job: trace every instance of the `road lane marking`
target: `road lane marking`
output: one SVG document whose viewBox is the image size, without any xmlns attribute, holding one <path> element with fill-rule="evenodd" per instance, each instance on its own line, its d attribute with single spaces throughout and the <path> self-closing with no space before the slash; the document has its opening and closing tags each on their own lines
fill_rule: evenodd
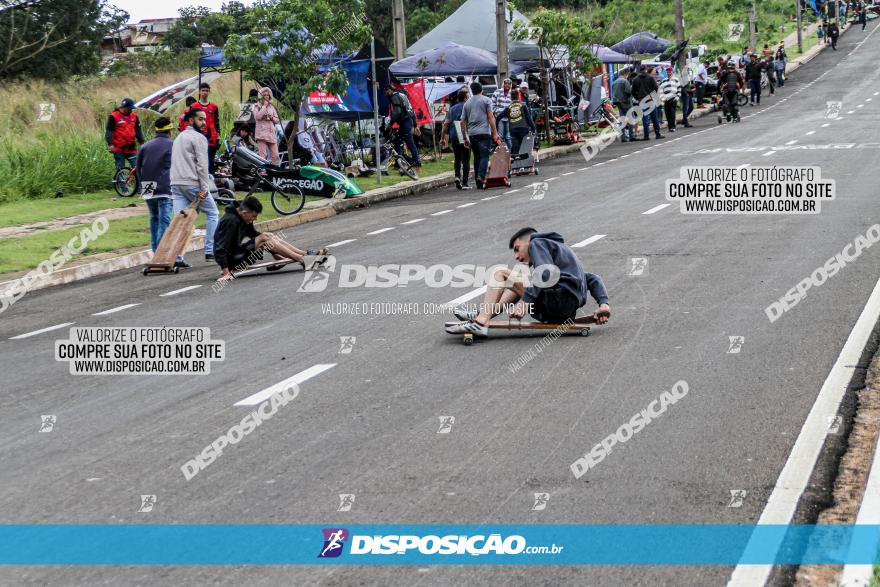
<svg viewBox="0 0 880 587">
<path fill-rule="evenodd" d="M 589 167 L 582 167 L 584 168 L 579 168 L 578 171 L 584 171 L 589 169 Z"/>
<path fill-rule="evenodd" d="M 415 219 L 403 222 L 400 224 L 405 225 L 414 224 L 420 222 L 424 220 L 424 218 L 418 218 L 416 219 Z"/>
<path fill-rule="evenodd" d="M 545 180 L 547 182 L 553 181 L 560 178 L 557 176 L 553 177 L 552 177 Z"/>
<path fill-rule="evenodd" d="M 358 239 L 346 239 L 348 240 L 339 241 L 339 242 L 328 245 L 327 244 L 328 249 L 330 247 L 335 247 L 339 246 L 353 242 L 354 242 Z"/>
<path fill-rule="evenodd" d="M 133 304 L 128 304 L 117 307 L 97 313 L 93 313 L 92 316 L 99 316 L 108 315 L 114 313 L 133 307 L 140 305 L 140 303 L 131 303 Z"/>
<path fill-rule="evenodd" d="M 872 100 L 872 98 L 868 98 L 864 101 L 867 102 L 871 102 Z"/>
<path fill-rule="evenodd" d="M 814 131 L 809 131 L 805 134 L 808 136 L 813 134 L 817 131 L 812 130 Z"/>
<path fill-rule="evenodd" d="M 776 151 L 771 150 L 771 151 L 766 152 L 762 154 L 763 157 L 767 157 L 774 154 Z"/>
<path fill-rule="evenodd" d="M 485 201 L 493 199 L 500 197 L 499 195 L 496 195 L 492 196 L 481 198 L 481 200 Z"/>
<path fill-rule="evenodd" d="M 509 190 L 503 193 L 503 195 L 511 194 L 516 192 L 519 191 L 520 188 L 516 188 L 516 189 Z"/>
<path fill-rule="evenodd" d="M 252 395 L 245 398 L 234 404 L 236 406 L 251 406 L 259 404 L 265 401 L 275 394 L 289 387 L 293 384 L 298 385 L 336 366 L 336 362 L 331 364 L 317 364 L 303 371 Z"/>
<path fill-rule="evenodd" d="M 566 176 L 574 174 L 576 172 L 566 172 L 568 173 L 563 173 L 562 176 Z"/>
<path fill-rule="evenodd" d="M 787 142 L 786 141 L 785 145 L 792 145 L 798 142 L 796 141 L 798 140 L 792 140 Z"/>
<path fill-rule="evenodd" d="M 367 233 L 367 235 L 374 235 L 379 234 L 390 231 L 396 229 L 393 227 L 388 227 L 386 228 L 380 229 Z"/>
<path fill-rule="evenodd" d="M 642 213 L 644 215 L 648 215 L 653 214 L 671 205 L 669 203 L 665 203 L 654 207 Z"/>
<path fill-rule="evenodd" d="M 17 340 L 26 338 L 47 332 L 60 329 L 75 324 L 72 322 L 70 323 L 64 323 L 52 326 L 38 330 L 23 334 L 12 337 L 8 340 Z"/>
<path fill-rule="evenodd" d="M 201 285 L 192 285 L 194 286 L 189 286 L 168 292 L 166 293 L 160 294 L 160 297 L 167 297 L 172 296 L 188 291 L 202 287 Z"/>
<path fill-rule="evenodd" d="M 454 306 L 463 303 L 475 297 L 485 294 L 488 286 L 482 286 L 482 287 L 467 293 L 452 300 L 445 305 Z"/>
<path fill-rule="evenodd" d="M 822 124 L 821 127 L 824 128 L 830 126 L 830 123 L 824 123 L 826 124 Z"/>
<path fill-rule="evenodd" d="M 447 210 L 445 210 L 437 212 L 431 214 L 431 216 L 437 216 L 446 214 L 451 212 L 454 210 L 449 209 Z"/>
<path fill-rule="evenodd" d="M 599 235 L 594 235 L 580 242 L 571 245 L 571 248 L 580 248 L 597 241 L 607 236 L 603 234 L 597 234 Z"/>
<path fill-rule="evenodd" d="M 880 314 L 880 280 L 878 280 L 864 308 L 823 384 L 781 472 L 758 522 L 762 525 L 783 525 L 791 523 L 799 501 L 808 484 L 828 433 L 827 416 L 838 413 L 841 402 L 852 376 L 852 365 L 858 364 L 865 345 Z M 728 587 L 742 587 L 766 584 L 773 565 L 750 565 L 738 564 L 731 576 Z M 782 538 L 775 544 L 768 544 L 766 540 L 761 540 L 760 549 L 763 554 L 767 552 L 767 547 L 774 547 L 778 551 Z M 754 552 L 755 545 L 750 541 L 744 550 Z"/>
<path fill-rule="evenodd" d="M 457 206 L 457 208 L 464 208 L 476 205 L 476 202 L 470 202 L 468 203 L 467 203 Z"/>
<path fill-rule="evenodd" d="M 861 104 L 857 105 L 857 108 L 863 108 L 864 106 L 864 104 Z"/>
<path fill-rule="evenodd" d="M 854 114 L 855 112 L 855 110 L 850 110 L 852 111 L 848 111 L 847 114 Z"/>
</svg>

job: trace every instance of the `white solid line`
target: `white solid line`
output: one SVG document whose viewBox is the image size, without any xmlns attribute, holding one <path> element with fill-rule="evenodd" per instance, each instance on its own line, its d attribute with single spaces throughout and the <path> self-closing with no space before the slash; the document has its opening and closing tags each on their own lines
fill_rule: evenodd
<svg viewBox="0 0 880 587">
<path fill-rule="evenodd" d="M 405 225 L 414 224 L 420 222 L 424 220 L 424 218 L 418 218 L 416 219 L 415 219 L 403 222 L 400 224 Z"/>
<path fill-rule="evenodd" d="M 454 306 L 465 302 L 486 292 L 488 286 L 483 286 L 472 291 L 459 297 L 454 299 L 447 303 L 448 306 Z"/>
<path fill-rule="evenodd" d="M 10 340 L 15 340 L 22 339 L 37 335 L 43 333 L 63 328 L 75 324 L 72 322 L 70 323 L 64 323 L 23 334 L 12 337 L 10 337 Z"/>
<path fill-rule="evenodd" d="M 775 154 L 773 153 L 777 152 L 772 150 L 762 154 L 762 156 L 766 157 Z"/>
<path fill-rule="evenodd" d="M 379 234 L 390 231 L 396 229 L 393 227 L 388 227 L 386 228 L 380 229 L 367 233 L 367 235 L 374 235 Z"/>
<path fill-rule="evenodd" d="M 603 165 L 606 163 L 604 162 L 601 162 L 594 164 L 594 167 Z"/>
<path fill-rule="evenodd" d="M 268 399 L 273 395 L 285 389 L 293 384 L 299 385 L 307 380 L 328 370 L 337 364 L 317 364 L 299 373 L 250 396 L 234 404 L 236 406 L 251 406 L 259 404 Z"/>
<path fill-rule="evenodd" d="M 201 285 L 192 285 L 194 286 L 189 286 L 179 289 L 171 291 L 166 293 L 160 294 L 160 297 L 166 297 L 176 295 L 188 291 L 202 287 Z"/>
<path fill-rule="evenodd" d="M 560 178 L 557 176 L 553 177 L 544 180 L 548 182 L 553 181 Z"/>
<path fill-rule="evenodd" d="M 654 207 L 642 213 L 644 215 L 654 214 L 655 213 L 671 205 L 669 203 L 665 203 Z"/>
<path fill-rule="evenodd" d="M 856 525 L 875 525 L 880 524 L 880 444 L 875 449 L 873 461 L 856 521 Z M 860 565 L 856 564 L 848 564 L 844 566 L 840 582 L 840 586 L 868 585 L 870 582 L 873 565 L 869 564 Z M 874 545 L 874 553 L 876 550 L 878 545 Z"/>
<path fill-rule="evenodd" d="M 817 131 L 812 130 L 814 131 L 809 131 L 805 134 L 808 136 L 813 134 Z"/>
<path fill-rule="evenodd" d="M 571 245 L 572 248 L 580 248 L 597 241 L 607 236 L 603 234 L 597 234 L 599 235 L 594 235 L 580 242 Z"/>
<path fill-rule="evenodd" d="M 563 173 L 562 176 L 566 176 L 574 174 L 576 172 L 566 172 L 568 173 Z"/>
<path fill-rule="evenodd" d="M 496 196 L 491 196 L 482 198 L 480 199 L 484 201 L 494 199 L 500 197 L 500 195 L 494 195 Z"/>
<path fill-rule="evenodd" d="M 578 171 L 584 171 L 589 169 L 589 167 L 585 167 L 583 168 L 579 168 Z"/>
<path fill-rule="evenodd" d="M 757 524 L 785 525 L 790 524 L 799 500 L 808 484 L 828 432 L 828 417 L 837 414 L 842 399 L 852 376 L 852 366 L 858 363 L 866 343 L 880 314 L 880 280 L 878 280 L 867 302 L 832 368 L 824 382 L 782 470 Z M 731 576 L 728 587 L 765 585 L 773 565 L 748 565 L 738 564 Z M 766 540 L 761 540 L 761 551 L 766 552 Z M 781 545 L 781 541 L 775 545 L 776 550 Z M 744 552 L 749 551 L 750 542 Z"/>
<path fill-rule="evenodd" d="M 124 310 L 133 307 L 140 305 L 139 303 L 131 303 L 133 304 L 128 304 L 117 307 L 111 309 L 96 313 L 92 314 L 94 316 L 101 316 L 110 314 Z"/>
<path fill-rule="evenodd" d="M 432 215 L 430 216 L 436 216 L 443 215 L 454 211 L 450 209 L 449 210 L 445 210 L 430 214 Z"/>
<path fill-rule="evenodd" d="M 785 143 L 787 145 L 792 145 L 798 142 L 797 141 L 797 140 L 792 140 Z"/>
<path fill-rule="evenodd" d="M 468 203 L 467 203 L 457 206 L 457 208 L 464 208 L 476 205 L 476 202 L 470 202 Z"/>
<path fill-rule="evenodd" d="M 336 243 L 333 243 L 329 245 L 327 245 L 328 249 L 330 247 L 335 247 L 339 246 L 353 242 L 354 242 L 358 239 L 348 239 L 346 240 L 340 241 Z"/>
</svg>

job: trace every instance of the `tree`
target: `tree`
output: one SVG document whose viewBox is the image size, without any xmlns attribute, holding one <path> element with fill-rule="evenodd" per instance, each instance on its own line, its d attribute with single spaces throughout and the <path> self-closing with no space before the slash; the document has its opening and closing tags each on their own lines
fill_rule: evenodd
<svg viewBox="0 0 880 587">
<path fill-rule="evenodd" d="M 213 13 L 209 8 L 202 6 L 190 6 L 179 9 L 180 18 L 168 31 L 162 41 L 174 52 L 197 48 L 204 44 L 219 46 L 224 45 L 229 35 L 236 32 L 241 32 L 241 23 L 247 10 L 241 3 L 233 2 L 229 5 L 224 5 L 220 13 Z"/>
<path fill-rule="evenodd" d="M 100 65 L 100 45 L 104 36 L 118 30 L 128 19 L 127 13 L 101 0 L 0 0 L 0 78 L 29 77 L 57 80 L 73 75 L 94 73 Z"/>
<path fill-rule="evenodd" d="M 224 48 L 224 54 L 229 65 L 243 71 L 247 77 L 269 84 L 275 94 L 295 113 L 304 97 L 313 89 L 323 89 L 334 94 L 343 94 L 348 83 L 343 69 L 333 66 L 321 68 L 321 59 L 331 54 L 359 49 L 371 37 L 365 18 L 363 0 L 262 0 L 251 8 L 247 16 L 249 30 L 258 32 L 230 36 Z"/>
</svg>

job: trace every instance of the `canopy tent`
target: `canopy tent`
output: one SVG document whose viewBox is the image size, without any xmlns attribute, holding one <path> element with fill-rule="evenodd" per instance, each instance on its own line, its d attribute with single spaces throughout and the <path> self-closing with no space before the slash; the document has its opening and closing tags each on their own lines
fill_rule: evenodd
<svg viewBox="0 0 880 587">
<path fill-rule="evenodd" d="M 663 52 L 673 42 L 662 38 L 655 34 L 650 32 L 639 32 L 609 47 L 614 51 L 627 55 L 646 54 L 658 54 Z"/>
<path fill-rule="evenodd" d="M 460 45 L 453 42 L 447 42 L 442 46 L 421 52 L 393 63 L 389 69 L 390 73 L 396 77 L 439 77 L 461 75 L 495 75 L 497 71 L 497 61 L 495 55 L 487 50 L 476 47 Z M 521 69 L 512 67 L 511 69 Z"/>
<path fill-rule="evenodd" d="M 441 46 L 448 42 L 471 46 L 494 53 L 496 49 L 496 31 L 495 0 L 468 0 L 442 22 L 411 45 L 406 51 L 407 56 L 415 55 Z M 513 29 L 513 21 L 519 21 L 525 23 L 529 22 L 528 18 L 517 10 L 513 10 L 508 13 L 507 23 L 508 35 Z"/>
<path fill-rule="evenodd" d="M 608 47 L 597 44 L 590 45 L 590 50 L 599 61 L 606 64 L 622 64 L 631 63 L 635 61 L 633 58 L 628 55 L 618 52 Z"/>
<path fill-rule="evenodd" d="M 425 88 L 424 92 L 426 101 L 430 104 L 436 102 L 456 93 L 461 89 L 467 87 L 467 84 L 459 82 L 455 83 L 443 82 L 435 82 L 427 81 L 425 84 Z"/>
<path fill-rule="evenodd" d="M 542 59 L 542 50 L 540 46 L 534 43 L 517 42 L 513 42 L 509 44 L 508 53 L 509 61 L 513 64 L 524 69 L 532 70 L 540 68 Z M 568 51 L 561 46 L 543 47 L 543 56 L 544 64 L 551 69 L 563 69 L 569 65 Z"/>
</svg>

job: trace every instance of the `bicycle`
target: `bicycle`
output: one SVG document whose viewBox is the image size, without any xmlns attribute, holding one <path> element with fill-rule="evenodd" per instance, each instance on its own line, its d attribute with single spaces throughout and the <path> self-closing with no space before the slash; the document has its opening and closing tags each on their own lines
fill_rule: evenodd
<svg viewBox="0 0 880 587">
<path fill-rule="evenodd" d="M 386 172 L 392 162 L 394 162 L 402 174 L 406 175 L 413 180 L 418 180 L 419 177 L 415 170 L 398 147 L 397 130 L 390 130 L 386 132 L 387 136 L 380 142 L 380 161 L 377 167 Z"/>
<path fill-rule="evenodd" d="M 245 170 L 244 175 L 241 179 L 249 188 L 246 196 L 251 195 L 260 188 L 264 188 L 271 193 L 270 198 L 273 207 L 279 215 L 290 215 L 295 214 L 303 208 L 305 203 L 305 194 L 293 183 L 285 180 L 298 177 L 299 166 L 295 160 L 293 167 L 285 169 L 266 163 L 260 163 L 259 156 L 245 148 L 240 153 L 237 146 L 233 146 L 226 140 L 226 156 L 228 161 L 233 160 L 238 152 L 240 161 L 247 165 L 238 165 Z M 233 193 L 225 188 L 219 188 L 218 193 Z"/>
<path fill-rule="evenodd" d="M 140 188 L 138 180 L 136 167 L 130 167 L 126 165 L 115 172 L 113 178 L 114 191 L 121 197 L 130 197 L 136 194 Z"/>
<path fill-rule="evenodd" d="M 576 107 L 573 102 L 578 99 L 575 95 L 567 98 L 564 105 L 558 106 L 548 106 L 548 112 L 550 116 L 551 132 L 554 141 L 558 143 L 574 143 L 579 141 L 581 132 L 581 127 L 576 118 Z"/>
</svg>

